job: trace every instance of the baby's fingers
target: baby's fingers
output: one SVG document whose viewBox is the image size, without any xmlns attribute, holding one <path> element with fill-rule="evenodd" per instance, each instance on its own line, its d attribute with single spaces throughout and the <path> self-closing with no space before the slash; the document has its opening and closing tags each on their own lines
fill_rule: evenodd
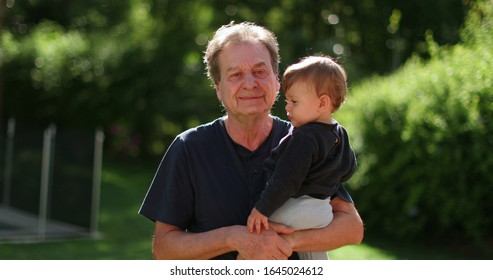
<svg viewBox="0 0 493 280">
<path fill-rule="evenodd" d="M 269 223 L 267 219 L 262 219 L 262 224 L 266 231 L 267 230 L 269 229 Z"/>
</svg>

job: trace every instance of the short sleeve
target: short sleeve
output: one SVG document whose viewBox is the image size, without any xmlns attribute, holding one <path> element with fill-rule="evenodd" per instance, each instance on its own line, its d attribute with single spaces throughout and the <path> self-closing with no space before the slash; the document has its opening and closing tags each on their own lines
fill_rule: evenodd
<svg viewBox="0 0 493 280">
<path fill-rule="evenodd" d="M 332 196 L 331 197 L 332 200 L 335 197 L 339 197 L 346 201 L 347 202 L 354 204 L 352 198 L 349 193 L 345 188 L 342 184 L 338 189 L 337 192 Z"/>
<path fill-rule="evenodd" d="M 173 142 L 167 151 L 162 160 L 154 177 L 139 211 L 140 214 L 153 221 L 158 221 L 173 225 L 185 230 L 193 215 L 193 188 L 190 179 L 186 146 L 179 135 Z"/>
</svg>

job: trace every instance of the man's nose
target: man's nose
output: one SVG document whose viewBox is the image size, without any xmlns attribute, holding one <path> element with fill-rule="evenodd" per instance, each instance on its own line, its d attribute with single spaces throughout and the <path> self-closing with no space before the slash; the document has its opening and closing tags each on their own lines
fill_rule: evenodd
<svg viewBox="0 0 493 280">
<path fill-rule="evenodd" d="M 255 76 L 251 73 L 246 73 L 248 74 L 245 74 L 244 84 L 244 88 L 247 89 L 253 89 L 256 85 L 256 80 Z"/>
</svg>

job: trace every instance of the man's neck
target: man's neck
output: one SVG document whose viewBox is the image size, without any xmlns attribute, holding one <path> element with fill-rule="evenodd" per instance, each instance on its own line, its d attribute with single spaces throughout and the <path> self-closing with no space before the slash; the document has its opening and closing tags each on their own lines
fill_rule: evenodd
<svg viewBox="0 0 493 280">
<path fill-rule="evenodd" d="M 273 123 L 273 119 L 271 115 L 267 115 L 257 118 L 249 118 L 239 119 L 231 116 L 227 116 L 224 121 L 227 132 L 234 142 L 242 146 L 251 151 L 255 150 L 266 140 L 270 133 L 272 129 Z"/>
</svg>

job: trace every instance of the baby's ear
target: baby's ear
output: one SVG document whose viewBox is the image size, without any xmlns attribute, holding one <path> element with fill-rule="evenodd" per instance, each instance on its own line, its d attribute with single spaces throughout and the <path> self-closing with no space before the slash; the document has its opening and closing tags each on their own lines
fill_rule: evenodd
<svg viewBox="0 0 493 280">
<path fill-rule="evenodd" d="M 328 110 L 332 110 L 332 106 L 330 98 L 327 94 L 321 94 L 319 98 L 320 102 L 319 106 L 319 110 L 325 111 Z"/>
</svg>

